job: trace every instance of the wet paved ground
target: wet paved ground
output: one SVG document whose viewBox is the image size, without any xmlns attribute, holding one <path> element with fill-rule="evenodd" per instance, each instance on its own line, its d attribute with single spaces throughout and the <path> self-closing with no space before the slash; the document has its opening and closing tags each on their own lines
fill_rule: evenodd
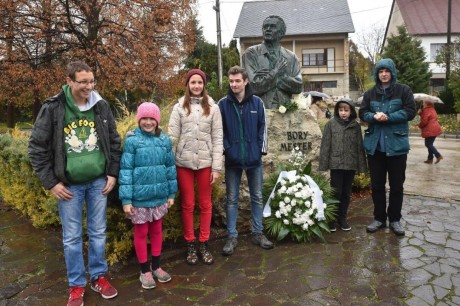
<svg viewBox="0 0 460 306">
<path fill-rule="evenodd" d="M 154 290 L 142 290 L 138 278 L 138 267 L 134 258 L 127 266 L 111 267 L 112 283 L 119 289 L 119 296 L 112 300 L 105 301 L 87 287 L 84 305 L 330 305 L 460 305 L 460 189 L 457 185 L 460 181 L 460 174 L 457 169 L 460 162 L 460 140 L 436 140 L 437 145 L 446 159 L 437 165 L 427 165 L 421 162 L 427 158 L 422 140 L 418 138 L 411 138 L 412 150 L 409 156 L 405 201 L 403 207 L 403 223 L 406 227 L 406 237 L 397 237 L 387 229 L 371 234 L 365 233 L 365 227 L 372 219 L 372 204 L 369 198 L 355 200 L 351 205 L 350 214 L 351 232 L 338 231 L 327 236 L 327 243 L 314 242 L 305 245 L 288 242 L 277 243 L 275 249 L 266 251 L 251 244 L 248 236 L 240 236 L 239 245 L 232 257 L 223 257 L 219 254 L 225 242 L 221 239 L 213 240 L 211 244 L 216 261 L 211 267 L 200 263 L 196 266 L 188 266 L 183 260 L 185 249 L 170 249 L 163 253 L 162 267 L 173 275 L 171 283 L 159 284 Z M 0 212 L 0 305 L 64 305 L 67 298 L 67 287 L 59 232 L 45 232 L 33 229 L 26 221 L 3 208 Z"/>
</svg>

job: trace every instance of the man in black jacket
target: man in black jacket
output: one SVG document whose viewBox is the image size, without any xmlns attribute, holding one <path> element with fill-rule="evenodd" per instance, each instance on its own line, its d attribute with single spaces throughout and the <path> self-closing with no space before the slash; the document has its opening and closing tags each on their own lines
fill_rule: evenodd
<svg viewBox="0 0 460 306">
<path fill-rule="evenodd" d="M 108 104 L 94 89 L 95 81 L 92 69 L 85 63 L 79 61 L 68 64 L 66 83 L 59 94 L 46 100 L 43 105 L 35 122 L 29 142 L 29 155 L 32 167 L 43 184 L 58 200 L 59 212 L 63 230 L 64 253 L 70 290 L 68 305 L 83 305 L 83 298 L 87 280 L 83 255 L 82 224 L 84 202 L 86 203 L 87 231 L 89 239 L 88 260 L 88 267 L 91 280 L 91 289 L 100 293 L 103 298 L 108 299 L 117 296 L 117 291 L 109 282 L 106 275 L 108 271 L 105 255 L 107 195 L 115 185 L 119 170 L 121 151 L 121 140 L 116 128 L 115 121 Z"/>
</svg>

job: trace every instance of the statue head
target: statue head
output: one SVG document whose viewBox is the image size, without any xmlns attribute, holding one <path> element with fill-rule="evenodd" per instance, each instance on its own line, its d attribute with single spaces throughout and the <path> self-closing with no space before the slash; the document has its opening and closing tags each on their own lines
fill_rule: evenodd
<svg viewBox="0 0 460 306">
<path fill-rule="evenodd" d="M 280 41 L 284 36 L 286 32 L 286 26 L 284 20 L 280 17 L 275 15 L 271 15 L 265 19 L 263 23 L 262 28 L 263 37 L 265 41 Z"/>
</svg>

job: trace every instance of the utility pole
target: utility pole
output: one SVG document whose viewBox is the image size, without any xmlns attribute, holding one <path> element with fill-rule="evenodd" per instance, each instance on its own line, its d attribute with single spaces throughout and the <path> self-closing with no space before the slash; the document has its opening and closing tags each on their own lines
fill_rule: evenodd
<svg viewBox="0 0 460 306">
<path fill-rule="evenodd" d="M 216 5 L 212 7 L 216 12 L 217 33 L 217 41 L 218 61 L 218 73 L 219 85 L 221 89 L 222 87 L 222 54 L 221 39 L 221 35 L 220 14 L 220 5 L 219 0 L 216 0 Z"/>
<path fill-rule="evenodd" d="M 447 89 L 450 77 L 451 55 L 451 25 L 452 5 L 452 1 L 448 0 L 448 8 L 447 29 L 447 42 L 446 63 L 446 71 L 445 86 Z"/>
</svg>

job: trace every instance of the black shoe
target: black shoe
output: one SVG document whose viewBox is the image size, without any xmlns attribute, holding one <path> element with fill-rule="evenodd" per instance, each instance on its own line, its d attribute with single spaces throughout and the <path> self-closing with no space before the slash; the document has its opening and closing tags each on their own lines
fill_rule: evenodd
<svg viewBox="0 0 460 306">
<path fill-rule="evenodd" d="M 384 228 L 386 227 L 386 223 L 383 223 L 377 220 L 373 220 L 367 227 L 366 229 L 368 233 L 373 233 L 377 231 L 382 228 Z"/>
<path fill-rule="evenodd" d="M 238 243 L 237 238 L 235 237 L 228 237 L 225 245 L 223 248 L 222 254 L 225 256 L 229 256 L 233 254 L 234 250 L 236 247 Z"/>
<path fill-rule="evenodd" d="M 258 245 L 262 248 L 265 249 L 269 249 L 273 248 L 273 243 L 267 239 L 263 233 L 259 233 L 252 236 L 252 240 L 253 244 Z"/>
<path fill-rule="evenodd" d="M 337 228 L 336 229 L 336 224 L 335 222 L 331 222 L 329 225 L 329 228 L 330 232 L 336 232 Z"/>
<path fill-rule="evenodd" d="M 399 221 L 395 221 L 390 223 L 390 228 L 396 235 L 401 236 L 405 235 L 405 232 L 403 227 Z"/>
<path fill-rule="evenodd" d="M 338 220 L 340 221 L 338 222 L 341 229 L 341 230 L 345 231 L 349 231 L 351 230 L 351 226 L 348 224 L 346 219 L 340 219 L 342 220 Z"/>
</svg>

